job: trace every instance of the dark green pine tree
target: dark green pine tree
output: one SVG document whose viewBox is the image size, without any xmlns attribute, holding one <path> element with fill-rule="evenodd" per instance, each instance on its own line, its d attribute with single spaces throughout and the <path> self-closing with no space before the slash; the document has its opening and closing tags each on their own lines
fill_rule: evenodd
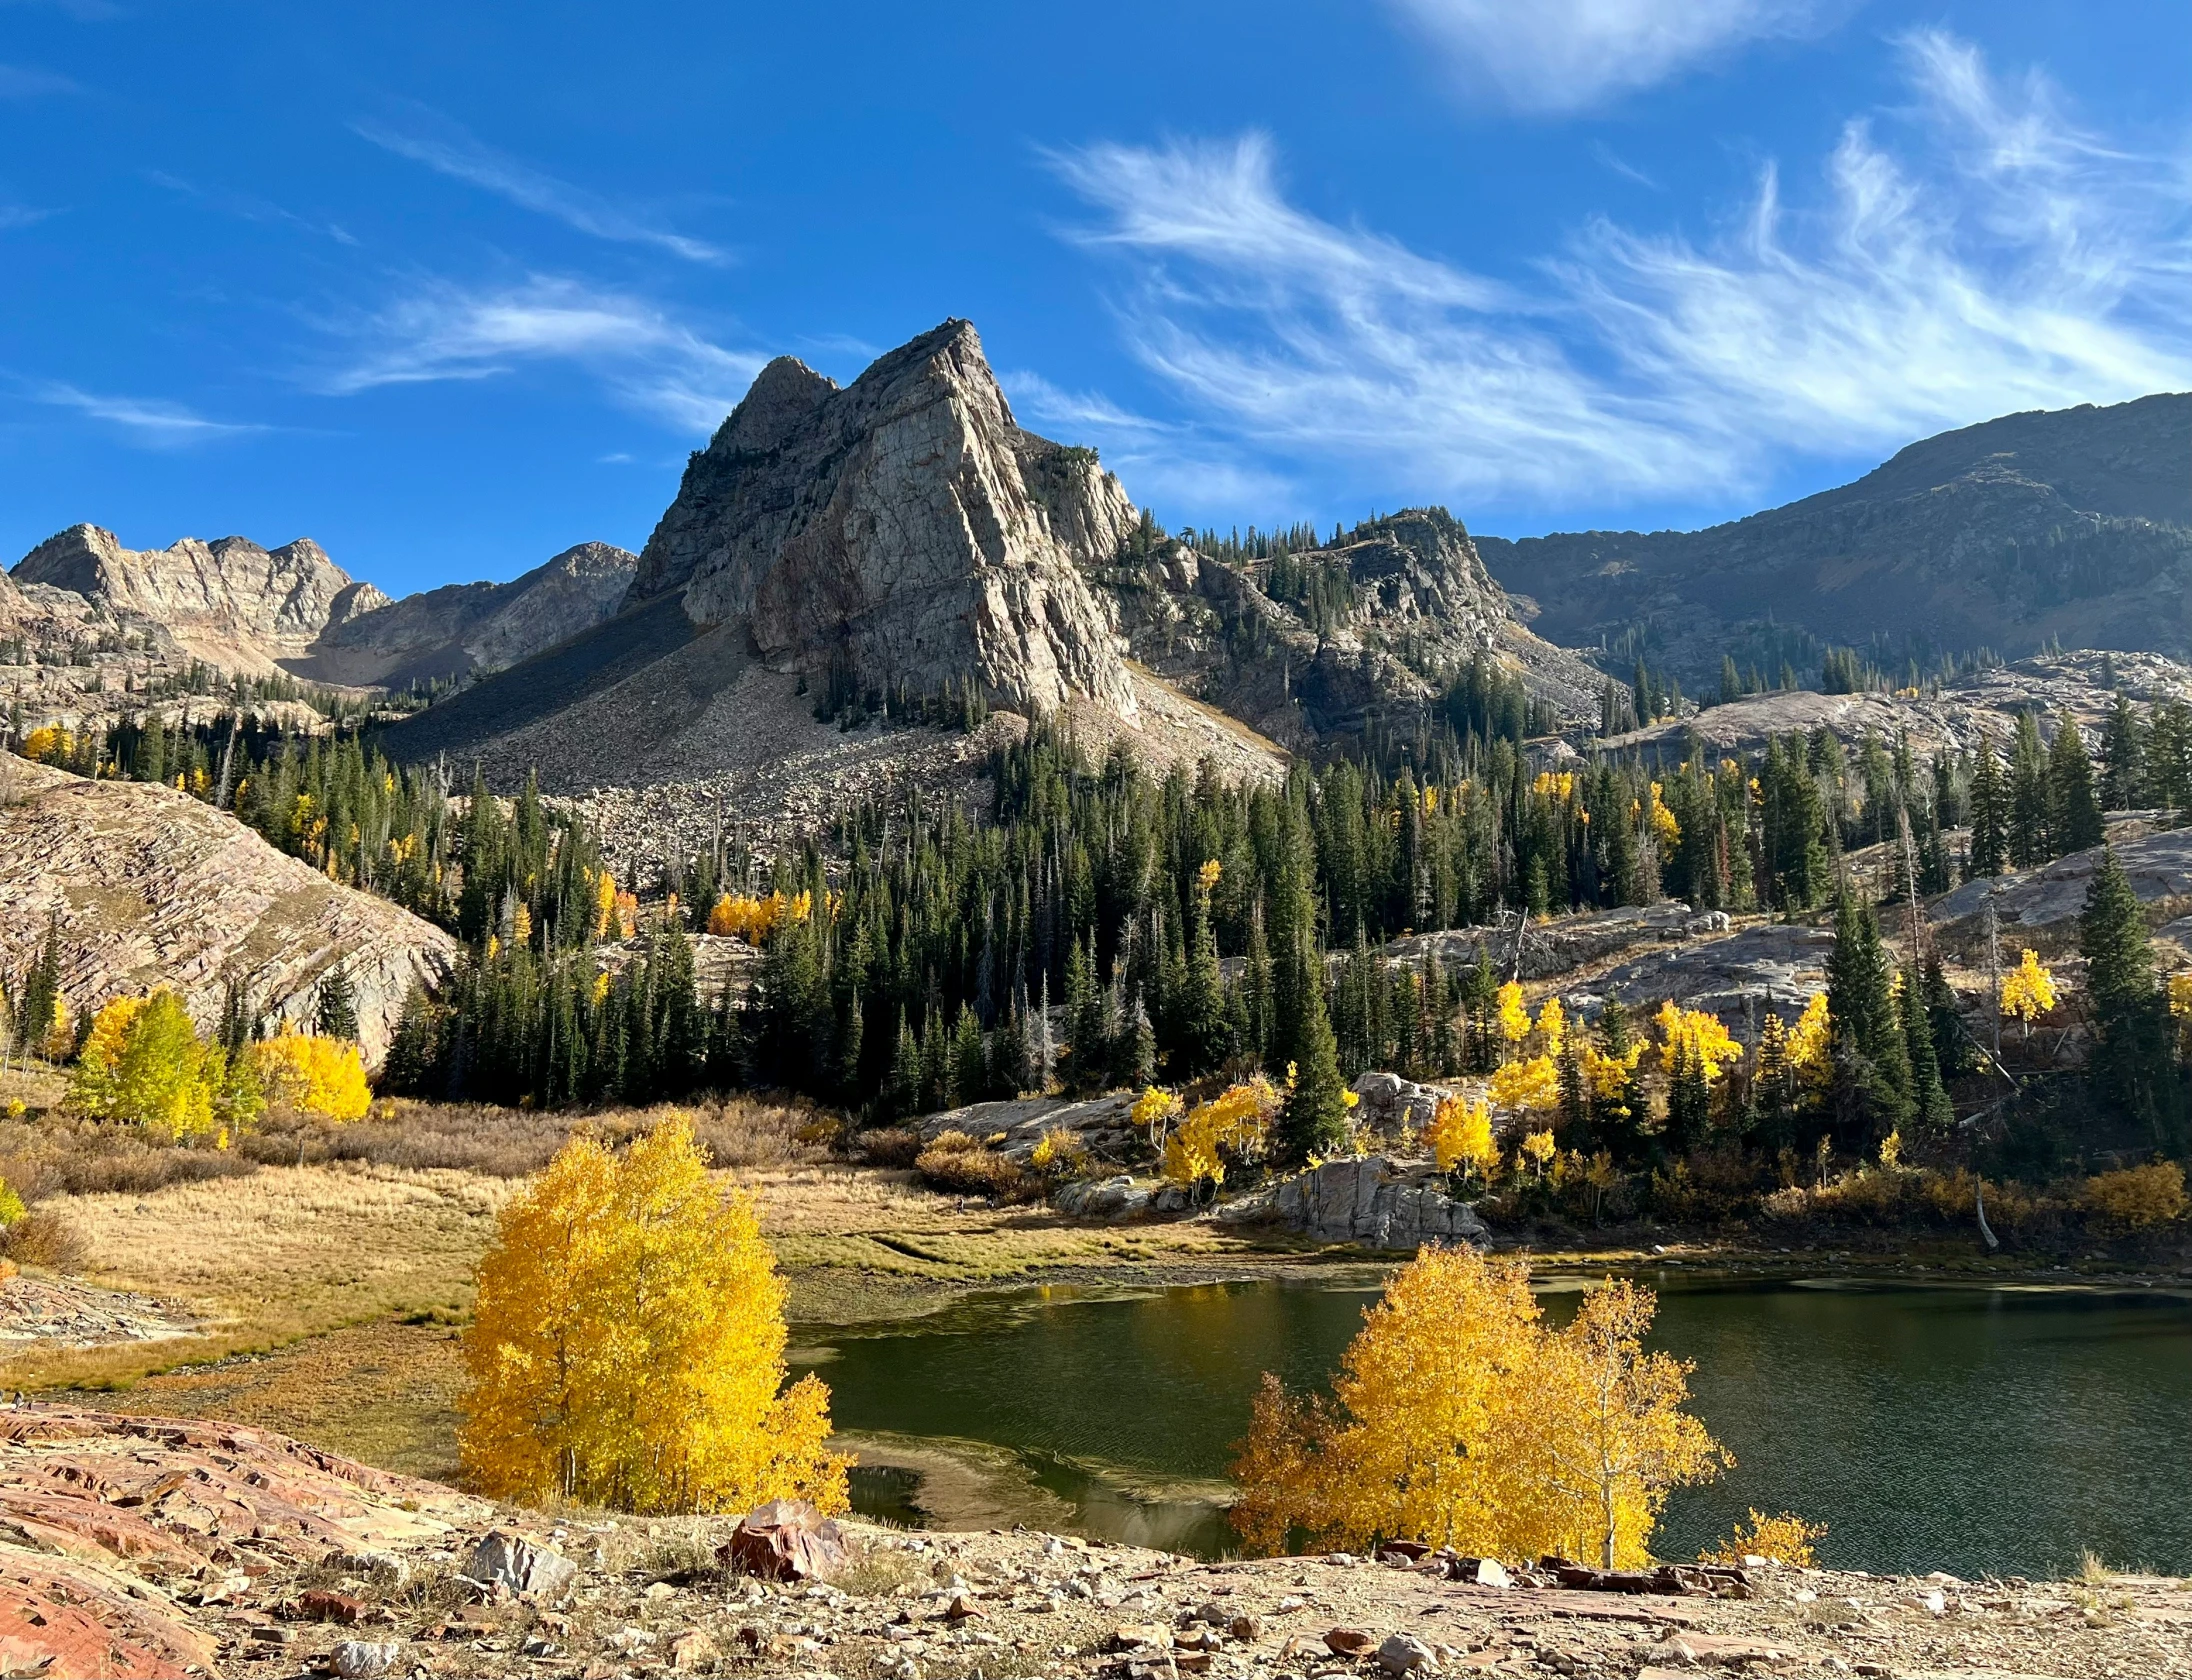
<svg viewBox="0 0 2192 1680">
<path fill-rule="evenodd" d="M 1294 1162 L 1333 1154 L 1343 1147 L 1347 1137 L 1347 1105 L 1325 993 L 1325 960 L 1317 935 L 1306 862 L 1297 843 L 1294 855 L 1285 862 L 1278 890 L 1279 915 L 1274 930 L 1275 959 L 1280 977 L 1276 1041 L 1281 1070 L 1293 1076 L 1279 1124 L 1282 1154 Z"/>
<path fill-rule="evenodd" d="M 2156 984 L 2146 916 L 2111 847 L 2106 849 L 2090 884 L 2080 923 L 2081 951 L 2085 959 L 2097 1039 L 2088 1075 L 2101 1102 L 2141 1129 L 2159 1149 L 2180 1154 L 2186 1145 L 2186 1098 L 2183 1077 L 2173 1058 L 2166 1003 Z"/>
<path fill-rule="evenodd" d="M 1127 1006 L 1118 1038 L 1120 1083 L 1137 1092 L 1147 1089 L 1156 1078 L 1156 1042 L 1154 1028 L 1140 994 L 1135 992 Z"/>
<path fill-rule="evenodd" d="M 938 1112 L 956 1106 L 949 1038 L 939 1004 L 932 1003 L 926 1014 L 919 1042 L 919 1108 L 921 1112 Z"/>
<path fill-rule="evenodd" d="M 1668 1090 L 1665 1136 L 1668 1152 L 1680 1159 L 1703 1147 L 1709 1134 L 1711 1121 L 1711 1091 L 1702 1058 L 1686 1048 L 1678 1053 Z"/>
<path fill-rule="evenodd" d="M 25 1054 L 42 1054 L 62 996 L 60 976 L 61 952 L 57 915 L 49 916 L 48 927 L 37 958 L 33 961 L 20 990 L 20 1001 L 14 1018 L 15 1048 Z"/>
<path fill-rule="evenodd" d="M 2101 751 L 2103 770 L 2099 792 L 2105 809 L 2123 811 L 2145 804 L 2143 753 L 2139 727 L 2128 696 L 2118 690 L 2103 734 Z"/>
<path fill-rule="evenodd" d="M 1909 1067 L 1912 1124 L 1918 1133 L 1932 1143 L 1946 1139 L 1954 1124 L 1954 1110 L 1944 1085 L 1923 978 L 1917 970 L 1905 968 L 1897 1006 L 1903 1029 L 1906 1057 Z"/>
<path fill-rule="evenodd" d="M 865 1042 L 865 1024 L 863 1002 L 857 989 L 850 993 L 836 1044 L 837 1093 L 840 1100 L 849 1106 L 856 1104 L 863 1089 L 863 1065 Z M 719 1086 L 727 1087 L 732 1081 L 719 1074 L 715 1080 Z"/>
<path fill-rule="evenodd" d="M 422 985 L 414 981 L 406 993 L 383 1068 L 381 1081 L 383 1088 L 397 1095 L 418 1096 L 430 1093 L 438 1060 L 435 1010 Z M 245 1029 L 238 987 L 230 995 L 239 1002 L 234 1012 L 224 1011 L 224 1040 L 232 1031 L 242 1035 Z M 241 1046 L 240 1041 L 231 1051 L 232 1057 Z"/>
<path fill-rule="evenodd" d="M 2048 820 L 2050 799 L 2045 752 L 2042 748 L 2033 714 L 2025 710 L 2017 713 L 2010 768 L 2008 851 L 2010 863 L 2021 869 L 2047 861 L 2052 854 L 2049 845 Z"/>
<path fill-rule="evenodd" d="M 2050 848 L 2060 856 L 2101 845 L 2106 833 L 2103 813 L 2096 794 L 2093 770 L 2075 720 L 2066 713 L 2060 722 L 2048 755 Z"/>
<path fill-rule="evenodd" d="M 1983 738 L 1976 752 L 1970 787 L 1970 830 L 1968 873 L 1973 878 L 2000 876 L 2007 866 L 2009 851 L 2009 796 L 1998 758 Z"/>
<path fill-rule="evenodd" d="M 922 1067 L 920 1051 L 905 1010 L 901 1005 L 892 1064 L 884 1089 L 884 1105 L 889 1117 L 895 1119 L 908 1117 L 920 1111 Z"/>
<path fill-rule="evenodd" d="M 952 1044 L 953 1083 L 959 1102 L 980 1101 L 990 1086 L 983 1035 L 978 1017 L 970 1004 L 959 1009 Z"/>
<path fill-rule="evenodd" d="M 1837 901 L 1835 949 L 1828 962 L 1828 997 L 1834 1064 L 1832 1096 L 1836 1121 L 1846 1146 L 1862 1154 L 1910 1117 L 1911 1070 L 1902 1024 L 1893 1000 L 1888 970 L 1872 910 L 1846 887 Z"/>
<path fill-rule="evenodd" d="M 339 959 L 323 976 L 317 991 L 315 1010 L 315 1025 L 320 1034 L 333 1038 L 354 1040 L 358 1037 L 359 1026 L 353 993 L 345 961 Z"/>
<path fill-rule="evenodd" d="M 1199 878 L 1190 883 L 1181 977 L 1174 999 L 1175 1048 L 1182 1061 L 1174 1071 L 1185 1077 L 1196 1077 L 1220 1067 L 1231 1049 L 1221 968 L 1217 951 L 1210 888 Z"/>
<path fill-rule="evenodd" d="M 990 1055 L 990 1092 L 993 1098 L 1008 1100 L 1016 1098 L 1033 1084 L 1033 1074 L 1030 1062 L 1027 1019 L 1021 999 L 1016 995 L 1000 1018 L 992 1037 Z"/>
<path fill-rule="evenodd" d="M 1065 973 L 1065 1010 L 1069 1040 L 1066 1053 L 1066 1083 L 1074 1093 L 1087 1096 L 1103 1089 L 1108 1055 L 1103 1018 L 1103 998 L 1096 979 L 1094 960 L 1087 940 L 1075 939 L 1068 948 Z"/>
<path fill-rule="evenodd" d="M 1944 1081 L 1961 1078 L 1975 1071 L 1979 1065 L 1976 1047 L 1962 1025 L 1959 1005 L 1938 956 L 1927 958 L 1923 980 L 1925 1005 L 1938 1069 Z"/>
<path fill-rule="evenodd" d="M 1245 1022 L 1245 1035 L 1240 1049 L 1253 1060 L 1260 1063 L 1267 1061 L 1271 1038 L 1274 1008 L 1274 978 L 1260 900 L 1251 910 L 1246 952 L 1239 989 Z"/>
</svg>

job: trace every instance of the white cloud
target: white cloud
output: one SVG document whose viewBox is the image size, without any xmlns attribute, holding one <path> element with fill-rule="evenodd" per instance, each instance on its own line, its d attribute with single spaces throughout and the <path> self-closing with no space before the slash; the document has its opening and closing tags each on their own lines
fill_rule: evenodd
<svg viewBox="0 0 2192 1680">
<path fill-rule="evenodd" d="M 1374 233 L 1313 218 L 1285 199 L 1267 142 L 1255 135 L 1226 146 L 1098 147 L 1057 160 L 1067 179 L 1105 216 L 1075 237 L 1122 260 L 1132 281 L 1117 301 L 1132 352 L 1238 451 L 1313 463 L 1341 455 L 1378 462 L 1411 493 L 1544 506 L 1579 495 L 1677 499 L 1742 492 L 1792 456 L 1847 456 L 2006 412 L 2192 387 L 2192 176 L 2181 158 L 2145 158 L 2076 127 L 2042 81 L 2004 86 L 1965 43 L 1931 32 L 1903 43 L 1918 117 L 1891 148 L 1863 121 L 1848 125 L 1810 208 L 1790 208 L 1770 167 L 1731 231 L 1711 243 L 1594 222 L 1538 267 L 1528 288 L 1500 284 Z"/>
<path fill-rule="evenodd" d="M 642 300 L 562 278 L 536 276 L 514 286 L 476 291 L 441 282 L 424 283 L 376 314 L 331 326 L 360 345 L 360 354 L 315 382 L 329 394 L 351 394 L 388 385 L 496 377 L 528 362 L 564 361 L 597 375 L 619 400 L 680 430 L 710 432 L 731 409 L 768 358 L 759 352 L 726 350 Z"/>
<path fill-rule="evenodd" d="M 33 225 L 50 217 L 58 212 L 52 209 L 10 204 L 0 204 L 0 232 Z"/>
<path fill-rule="evenodd" d="M 591 236 L 614 242 L 650 245 L 691 261 L 717 263 L 727 259 L 717 247 L 660 225 L 648 217 L 544 173 L 485 145 L 462 127 L 426 109 L 414 107 L 403 126 L 369 121 L 351 124 L 354 131 L 372 143 L 441 173 L 487 190 L 526 209 L 547 215 Z"/>
<path fill-rule="evenodd" d="M 153 447 L 173 447 L 269 429 L 260 425 L 215 421 L 199 415 L 181 405 L 158 400 L 90 393 L 64 383 L 47 383 L 30 387 L 28 394 L 36 402 L 77 411 L 97 420 L 117 426 L 133 441 Z"/>
<path fill-rule="evenodd" d="M 1578 110 L 1628 91 L 1648 87 L 1756 40 L 1809 33 L 1820 24 L 1822 13 L 1847 9 L 1839 0 L 1824 6 L 1817 0 L 1389 0 L 1453 58 L 1465 81 L 1525 109 L 1550 112 Z"/>
</svg>

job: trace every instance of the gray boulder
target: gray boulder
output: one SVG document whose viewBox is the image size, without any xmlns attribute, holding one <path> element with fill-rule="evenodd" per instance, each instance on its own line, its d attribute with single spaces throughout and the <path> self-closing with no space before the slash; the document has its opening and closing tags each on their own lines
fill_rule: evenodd
<svg viewBox="0 0 2192 1680">
<path fill-rule="evenodd" d="M 1405 1162 L 1383 1154 L 1327 1162 L 1289 1177 L 1270 1190 L 1224 1206 L 1216 1215 L 1222 1222 L 1278 1222 L 1323 1241 L 1356 1243 L 1380 1249 L 1414 1249 L 1426 1243 L 1477 1242 L 1490 1234 L 1471 1205 L 1448 1196 L 1441 1176 L 1426 1162 Z"/>
<path fill-rule="evenodd" d="M 560 1554 L 513 1533 L 497 1529 L 489 1532 L 476 1546 L 460 1572 L 467 1579 L 487 1589 L 501 1587 L 518 1596 L 533 1596 L 545 1601 L 556 1601 L 569 1593 L 577 1578 L 578 1566 Z"/>
</svg>

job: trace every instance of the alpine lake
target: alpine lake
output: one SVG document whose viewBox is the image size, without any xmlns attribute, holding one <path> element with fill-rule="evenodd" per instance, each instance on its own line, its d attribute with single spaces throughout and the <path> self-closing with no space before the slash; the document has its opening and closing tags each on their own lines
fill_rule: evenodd
<svg viewBox="0 0 2192 1680">
<path fill-rule="evenodd" d="M 2075 1573 L 2088 1550 L 2111 1565 L 2192 1574 L 2192 1290 L 2064 1284 L 1921 1285 L 1820 1278 L 1718 1279 L 1671 1272 L 1631 1272 L 1660 1293 L 1653 1345 L 1694 1362 L 1691 1408 L 1735 1456 L 1736 1466 L 1707 1487 L 1676 1490 L 1653 1548 L 1661 1557 L 1691 1558 L 1755 1507 L 1828 1524 L 1821 1561 L 1871 1572 L 2046 1577 Z M 791 1357 L 829 1382 L 836 1427 L 862 1459 L 853 1477 L 856 1510 L 910 1524 L 1046 1527 L 1213 1557 L 1233 1550 L 1225 1473 L 1264 1371 L 1299 1391 L 1325 1386 L 1381 1282 L 1365 1267 L 1339 1287 L 1254 1281 L 1122 1292 L 1038 1288 L 974 1297 L 918 1320 L 836 1329 Z M 1585 1280 L 1541 1278 L 1547 1315 L 1565 1319 Z"/>
</svg>

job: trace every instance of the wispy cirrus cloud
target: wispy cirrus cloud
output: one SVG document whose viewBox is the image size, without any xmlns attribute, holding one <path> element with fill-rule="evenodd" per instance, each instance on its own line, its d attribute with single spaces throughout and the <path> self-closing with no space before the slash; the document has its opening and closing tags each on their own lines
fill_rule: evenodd
<svg viewBox="0 0 2192 1680">
<path fill-rule="evenodd" d="M 559 179 L 483 143 L 462 126 L 425 107 L 407 106 L 398 120 L 364 120 L 351 124 L 352 130 L 373 144 L 443 174 L 489 191 L 521 207 L 554 218 L 579 231 L 607 241 L 651 246 L 690 261 L 714 264 L 729 260 L 719 247 L 668 228 L 649 215 Z"/>
<path fill-rule="evenodd" d="M 152 184 L 180 197 L 200 202 L 220 214 L 251 223 L 291 225 L 355 248 L 359 241 L 336 223 L 315 221 L 264 198 L 216 186 L 204 186 L 159 170 L 146 170 L 144 178 Z"/>
<path fill-rule="evenodd" d="M 1761 39 L 1807 34 L 1851 8 L 1847 0 L 1388 0 L 1403 16 L 1451 57 L 1457 73 L 1474 92 L 1490 94 L 1517 108 L 1542 112 L 1564 112 L 1587 108 L 1718 59 Z"/>
<path fill-rule="evenodd" d="M 761 352 L 721 347 L 643 299 L 562 277 L 534 276 L 513 285 L 473 289 L 441 281 L 420 282 L 380 311 L 324 324 L 356 348 L 352 356 L 311 380 L 329 394 L 346 395 L 392 385 L 494 378 L 528 363 L 563 362 L 588 370 L 623 404 L 685 431 L 711 431 L 729 412 L 768 358 Z"/>
<path fill-rule="evenodd" d="M 221 438 L 268 430 L 264 425 L 211 420 L 180 404 L 160 400 L 88 392 L 68 383 L 44 382 L 26 386 L 24 394 L 42 405 L 72 410 L 116 427 L 128 440 L 147 447 L 172 448 L 214 441 Z"/>
<path fill-rule="evenodd" d="M 75 93 L 81 91 L 78 83 L 67 76 L 37 68 L 0 63 L 0 99 L 29 99 Z"/>
<path fill-rule="evenodd" d="M 2003 82 L 1965 41 L 1928 31 L 1901 44 L 1914 101 L 1888 145 L 1865 120 L 1848 124 L 1807 205 L 1789 205 L 1771 167 L 1725 236 L 1709 242 L 1593 221 L 1519 280 L 1504 283 L 1416 253 L 1382 234 L 1313 217 L 1287 200 L 1268 140 L 1085 149 L 1055 161 L 1100 219 L 1070 236 L 1121 264 L 1129 280 L 1116 300 L 1129 347 L 1204 427 L 1248 454 L 1310 462 L 1342 455 L 1381 462 L 1415 492 L 1542 507 L 1579 495 L 1680 499 L 1743 490 L 1792 457 L 1848 455 L 2017 409 L 2119 399 L 2192 384 L 2192 173 L 2185 152 L 2149 156 L 2079 126 L 2042 79 Z"/>
</svg>

